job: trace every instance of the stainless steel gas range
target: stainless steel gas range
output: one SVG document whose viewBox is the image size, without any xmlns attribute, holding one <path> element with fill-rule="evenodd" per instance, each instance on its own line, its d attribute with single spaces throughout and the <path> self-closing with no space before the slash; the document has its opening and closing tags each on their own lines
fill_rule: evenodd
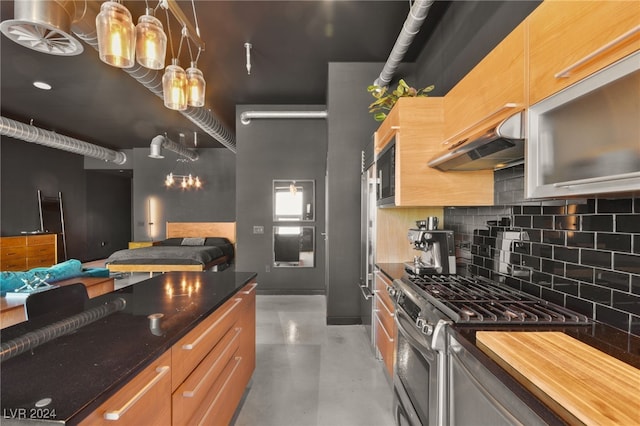
<svg viewBox="0 0 640 426">
<path fill-rule="evenodd" d="M 536 415 L 525 407 L 515 406 L 513 399 L 501 394 L 500 383 L 487 383 L 487 377 L 474 377 L 474 372 L 479 370 L 478 366 L 468 364 L 471 357 L 465 355 L 448 332 L 449 326 L 482 325 L 507 325 L 521 327 L 529 325 L 584 325 L 590 322 L 588 318 L 562 307 L 480 277 L 466 277 L 455 274 L 418 275 L 408 272 L 400 279 L 396 279 L 388 290 L 396 306 L 395 318 L 398 329 L 396 361 L 394 380 L 396 424 L 401 425 L 435 425 L 464 424 L 463 419 L 469 419 L 476 424 L 538 424 Z M 477 382 L 479 391 L 475 393 L 466 391 L 463 396 L 459 395 L 459 384 L 455 381 L 465 374 L 464 382 Z"/>
</svg>

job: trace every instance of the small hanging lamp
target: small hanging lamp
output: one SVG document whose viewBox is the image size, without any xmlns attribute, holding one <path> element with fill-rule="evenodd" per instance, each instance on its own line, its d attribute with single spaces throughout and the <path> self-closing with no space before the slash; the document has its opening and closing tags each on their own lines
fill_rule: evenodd
<svg viewBox="0 0 640 426">
<path fill-rule="evenodd" d="M 167 108 L 181 111 L 187 109 L 187 88 L 188 82 L 187 75 L 183 68 L 178 65 L 178 61 L 175 57 L 172 61 L 172 64 L 167 66 L 162 79 L 163 83 L 163 92 L 164 104 Z"/>
<path fill-rule="evenodd" d="M 99 56 L 102 61 L 115 67 L 122 68 L 128 68 L 134 66 L 135 48 L 135 28 L 133 24 L 131 15 L 126 7 L 114 1 L 106 1 L 101 6 L 99 14 L 96 17 L 96 28 L 98 43 Z"/>
<path fill-rule="evenodd" d="M 186 73 L 188 81 L 187 94 L 187 102 L 189 106 L 196 107 L 200 107 L 204 106 L 205 100 L 205 93 L 206 85 L 202 71 L 196 67 L 196 61 L 191 61 L 191 67 L 186 70 Z"/>
<path fill-rule="evenodd" d="M 159 70 L 164 68 L 165 64 L 167 41 L 167 37 L 163 30 L 163 26 L 159 19 L 152 15 L 152 9 L 147 8 L 145 15 L 140 16 L 136 28 L 136 60 L 140 65 L 150 69 Z"/>
</svg>

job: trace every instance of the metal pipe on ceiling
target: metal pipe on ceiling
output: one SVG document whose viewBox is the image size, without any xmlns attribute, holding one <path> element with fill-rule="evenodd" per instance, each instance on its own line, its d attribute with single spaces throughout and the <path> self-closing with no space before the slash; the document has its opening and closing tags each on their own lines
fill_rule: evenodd
<svg viewBox="0 0 640 426">
<path fill-rule="evenodd" d="M 81 155 L 115 163 L 119 165 L 125 164 L 127 160 L 126 154 L 86 142 L 81 140 L 58 134 L 52 131 L 46 130 L 19 122 L 5 117 L 0 117 L 0 135 L 8 136 L 14 138 L 33 143 L 70 152 Z"/>
<path fill-rule="evenodd" d="M 431 6 L 435 0 L 415 0 L 404 23 L 401 31 L 379 76 L 373 83 L 378 86 L 387 86 L 390 82 L 405 54 L 419 30 L 426 17 Z"/>
<path fill-rule="evenodd" d="M 192 161 L 198 160 L 199 154 L 194 150 L 188 148 L 180 144 L 173 141 L 167 137 L 163 135 L 158 135 L 153 138 L 150 147 L 150 153 L 149 157 L 154 158 L 164 158 L 161 154 L 162 148 L 163 148 L 176 153 L 189 159 Z"/>
<path fill-rule="evenodd" d="M 255 118 L 262 119 L 276 118 L 281 119 L 311 119 L 326 118 L 329 113 L 325 110 L 323 111 L 244 111 L 240 116 L 242 124 L 246 125 L 250 124 L 251 119 Z"/>
</svg>

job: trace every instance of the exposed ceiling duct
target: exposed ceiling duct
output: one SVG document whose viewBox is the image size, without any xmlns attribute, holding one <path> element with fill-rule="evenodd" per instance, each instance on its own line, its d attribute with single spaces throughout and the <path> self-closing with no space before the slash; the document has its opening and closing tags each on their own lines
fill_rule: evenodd
<svg viewBox="0 0 640 426">
<path fill-rule="evenodd" d="M 0 134 L 25 141 L 70 152 L 77 154 L 115 163 L 119 165 L 125 164 L 127 160 L 126 156 L 123 152 L 115 151 L 84 141 L 58 134 L 52 131 L 46 130 L 30 125 L 25 124 L 5 117 L 0 117 Z"/>
<path fill-rule="evenodd" d="M 255 118 L 264 119 L 274 118 L 281 119 L 313 119 L 326 118 L 329 113 L 325 110 L 323 111 L 244 111 L 240 116 L 242 124 L 246 125 L 250 124 L 251 119 Z"/>
<path fill-rule="evenodd" d="M 69 29 L 79 38 L 98 51 L 98 45 L 96 27 L 96 17 L 99 12 L 100 2 L 86 0 L 78 1 L 46 0 L 14 0 L 14 7 L 16 19 L 4 21 L 0 26 L 3 32 L 12 40 L 24 46 L 34 49 L 34 46 L 45 46 L 40 49 L 35 49 L 45 53 L 58 54 L 57 51 L 71 51 L 74 40 L 81 50 L 76 53 L 64 53 L 68 55 L 82 53 L 82 45 L 69 34 Z M 190 107 L 180 113 L 209 135 L 231 151 L 236 153 L 236 143 L 234 135 L 217 119 L 209 109 Z M 133 78 L 159 97 L 163 98 L 162 81 L 163 72 L 148 69 L 136 64 L 133 68 L 122 69 Z M 47 47 L 45 41 L 54 44 L 47 39 L 55 38 L 64 46 L 57 49 Z M 26 30 L 30 35 L 23 35 Z"/>
<path fill-rule="evenodd" d="M 431 6 L 435 0 L 415 0 L 404 23 L 401 31 L 383 68 L 379 76 L 375 81 L 374 84 L 381 87 L 387 86 L 390 82 L 405 54 L 419 30 L 426 17 Z"/>
<path fill-rule="evenodd" d="M 60 0 L 41 1 L 35 0 L 14 1 L 14 19 L 3 21 L 0 25 L 0 31 L 13 41 L 28 48 L 44 53 L 63 56 L 70 56 L 77 55 L 83 52 L 83 45 L 71 35 L 71 24 L 76 14 L 76 2 L 68 0 L 64 1 Z M 82 8 L 81 2 L 77 2 L 80 6 Z"/>
<path fill-rule="evenodd" d="M 195 151 L 173 141 L 167 137 L 162 135 L 158 135 L 152 139 L 149 157 L 161 159 L 165 157 L 162 154 L 162 148 L 172 151 L 193 161 L 198 160 L 199 154 Z"/>
</svg>

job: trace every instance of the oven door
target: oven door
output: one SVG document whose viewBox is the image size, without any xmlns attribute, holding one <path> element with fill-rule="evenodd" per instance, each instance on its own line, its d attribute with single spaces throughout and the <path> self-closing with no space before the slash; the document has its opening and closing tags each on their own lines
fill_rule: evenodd
<svg viewBox="0 0 640 426">
<path fill-rule="evenodd" d="M 426 337 L 417 330 L 410 316 L 400 308 L 396 310 L 395 320 L 398 328 L 396 362 L 394 379 L 395 403 L 394 411 L 397 425 L 444 425 L 443 412 L 440 408 L 438 389 L 440 385 L 438 378 L 441 359 L 439 352 L 430 349 Z"/>
</svg>

